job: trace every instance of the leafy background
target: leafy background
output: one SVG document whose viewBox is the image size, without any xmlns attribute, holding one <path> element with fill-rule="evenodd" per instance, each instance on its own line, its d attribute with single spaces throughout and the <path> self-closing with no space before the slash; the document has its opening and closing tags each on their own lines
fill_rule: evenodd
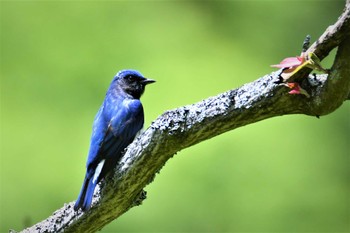
<svg viewBox="0 0 350 233">
<path fill-rule="evenodd" d="M 324 1 L 252 1 L 1 1 L 1 163 L 0 232 L 10 229 L 20 230 L 45 218 L 65 203 L 76 199 L 83 180 L 93 118 L 103 100 L 105 92 L 115 73 L 120 69 L 133 68 L 141 71 L 145 76 L 156 79 L 157 83 L 148 87 L 142 99 L 146 116 L 145 126 L 166 110 L 196 102 L 254 80 L 272 71 L 270 64 L 278 63 L 283 57 L 299 55 L 304 36 L 310 34 L 314 40 L 331 24 L 335 22 L 342 10 L 345 1 L 332 0 Z M 232 131 L 179 152 L 162 170 L 153 183 L 147 187 L 148 197 L 142 206 L 133 209 L 104 228 L 102 232 L 281 232 L 348 232 L 350 228 L 350 166 L 349 148 L 350 138 L 349 103 L 345 103 L 336 112 L 320 118 L 298 115 L 280 117 L 267 120 Z M 332 56 L 323 63 L 328 68 L 332 61 Z"/>
</svg>

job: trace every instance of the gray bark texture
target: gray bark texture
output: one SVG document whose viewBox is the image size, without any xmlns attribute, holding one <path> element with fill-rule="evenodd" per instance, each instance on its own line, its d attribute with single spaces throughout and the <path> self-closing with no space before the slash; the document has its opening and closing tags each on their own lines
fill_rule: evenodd
<svg viewBox="0 0 350 233">
<path fill-rule="evenodd" d="M 66 204 L 46 219 L 20 232 L 96 232 L 134 206 L 140 205 L 147 193 L 142 189 L 151 182 L 168 160 L 181 150 L 230 130 L 269 118 L 289 114 L 304 114 L 312 116 L 320 116 L 328 114 L 339 108 L 344 101 L 350 98 L 350 0 L 347 0 L 344 11 L 335 24 L 328 27 L 322 36 L 309 48 L 307 52 L 313 52 L 321 59 L 325 58 L 331 50 L 337 48 L 337 54 L 329 74 L 317 75 L 310 75 L 311 70 L 307 68 L 301 70 L 293 76 L 309 94 L 309 98 L 303 95 L 292 95 L 288 93 L 289 89 L 283 85 L 279 84 L 281 70 L 274 72 L 236 89 L 206 99 L 200 102 L 165 112 L 154 121 L 147 130 L 137 137 L 127 149 L 124 156 L 113 174 L 103 181 L 95 194 L 92 208 L 85 213 L 73 211 L 74 201 Z"/>
</svg>

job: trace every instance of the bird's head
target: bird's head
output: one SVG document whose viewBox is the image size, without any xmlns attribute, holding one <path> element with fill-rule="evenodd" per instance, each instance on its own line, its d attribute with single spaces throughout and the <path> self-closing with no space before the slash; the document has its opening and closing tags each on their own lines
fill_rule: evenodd
<svg viewBox="0 0 350 233">
<path fill-rule="evenodd" d="M 143 93 L 147 84 L 153 83 L 156 81 L 154 80 L 145 78 L 141 73 L 135 70 L 122 70 L 117 73 L 113 81 L 113 82 L 117 82 L 117 85 L 125 92 L 137 99 L 139 99 Z"/>
</svg>

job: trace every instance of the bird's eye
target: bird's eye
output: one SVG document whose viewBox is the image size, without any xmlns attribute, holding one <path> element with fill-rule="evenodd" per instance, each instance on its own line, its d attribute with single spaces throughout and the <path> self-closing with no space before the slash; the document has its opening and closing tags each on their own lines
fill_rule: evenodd
<svg viewBox="0 0 350 233">
<path fill-rule="evenodd" d="M 131 82 L 134 82 L 136 80 L 135 76 L 129 75 L 128 77 L 127 75 L 127 80 Z"/>
</svg>

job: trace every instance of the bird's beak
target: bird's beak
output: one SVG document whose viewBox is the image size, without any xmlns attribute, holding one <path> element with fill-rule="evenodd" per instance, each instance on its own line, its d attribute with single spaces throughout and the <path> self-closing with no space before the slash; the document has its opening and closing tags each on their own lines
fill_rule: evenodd
<svg viewBox="0 0 350 233">
<path fill-rule="evenodd" d="M 155 80 L 150 79 L 146 79 L 142 81 L 142 84 L 146 84 L 144 85 L 150 84 L 156 82 Z"/>
</svg>

